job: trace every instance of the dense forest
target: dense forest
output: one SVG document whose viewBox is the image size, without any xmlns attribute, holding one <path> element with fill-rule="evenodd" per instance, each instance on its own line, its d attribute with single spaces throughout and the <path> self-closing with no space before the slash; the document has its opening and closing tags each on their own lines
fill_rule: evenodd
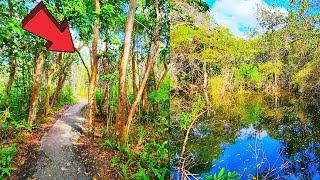
<svg viewBox="0 0 320 180">
<path fill-rule="evenodd" d="M 247 38 L 238 37 L 231 33 L 229 29 L 218 24 L 214 13 L 210 13 L 210 8 L 208 4 L 202 1 L 196 1 L 172 0 L 171 5 L 171 21 L 170 32 L 171 54 L 171 90 L 170 104 L 172 125 L 171 126 L 169 147 L 171 167 L 173 167 L 171 178 L 178 179 L 197 179 L 201 177 L 205 179 L 307 179 L 319 177 L 318 171 L 319 124 L 320 93 L 319 24 L 319 1 L 294 0 L 289 2 L 288 13 L 283 13 L 274 8 L 257 7 L 256 18 L 260 28 L 247 31 Z"/>
<path fill-rule="evenodd" d="M 76 102 L 84 100 L 86 105 L 79 108 L 85 117 L 84 128 L 77 131 L 84 133 L 79 139 L 72 139 L 72 143 L 79 148 L 77 153 L 87 170 L 84 174 L 88 177 L 102 179 L 162 179 L 169 177 L 168 156 L 168 148 L 169 96 L 170 79 L 169 72 L 169 0 L 132 0 L 128 1 L 118 0 L 43 0 L 44 4 L 48 10 L 59 23 L 66 19 L 69 25 L 75 49 L 75 53 L 47 51 L 45 47 L 46 41 L 22 29 L 21 21 L 38 4 L 34 1 L 26 0 L 6 0 L 0 2 L 0 66 L 1 70 L 0 75 L 0 179 L 12 176 L 13 179 L 24 179 L 28 178 L 49 179 L 50 174 L 41 177 L 37 175 L 37 168 L 32 172 L 33 166 L 38 166 L 41 161 L 32 158 L 41 144 L 41 148 L 46 153 L 45 139 L 40 142 L 41 137 L 51 128 L 60 130 L 56 123 L 66 122 L 68 128 L 78 129 L 62 118 L 72 116 L 68 109 L 78 108 Z M 70 172 L 68 168 L 73 169 L 68 162 L 66 168 L 62 166 L 60 171 Z M 66 174 L 60 178 L 68 179 Z M 58 139 L 62 134 L 57 134 Z M 82 179 L 80 175 L 75 177 Z"/>
</svg>

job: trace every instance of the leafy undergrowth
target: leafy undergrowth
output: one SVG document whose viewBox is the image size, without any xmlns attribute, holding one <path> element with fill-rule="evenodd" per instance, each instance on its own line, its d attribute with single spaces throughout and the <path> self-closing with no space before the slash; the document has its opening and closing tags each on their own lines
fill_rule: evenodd
<svg viewBox="0 0 320 180">
<path fill-rule="evenodd" d="M 120 147 L 115 141 L 114 133 L 112 128 L 107 131 L 102 119 L 97 119 L 95 125 L 95 140 L 90 140 L 85 136 L 81 136 L 79 140 L 75 144 L 78 150 L 80 158 L 85 165 L 87 171 L 93 179 L 142 179 L 146 180 L 151 179 L 168 179 L 169 177 L 168 158 L 167 141 L 154 141 L 158 139 L 148 133 L 153 127 L 148 127 L 145 123 L 143 128 L 142 126 L 132 127 L 130 142 L 126 147 Z M 163 136 L 159 136 L 159 138 L 163 138 Z M 85 124 L 86 128 L 87 124 Z"/>
<path fill-rule="evenodd" d="M 110 161 L 112 157 L 116 156 L 116 151 L 110 148 L 103 150 L 98 146 L 94 145 L 99 143 L 99 141 L 95 140 L 96 141 L 91 141 L 84 135 L 82 135 L 75 144 L 79 155 L 86 168 L 86 170 L 93 179 L 120 179 L 120 178 L 117 172 L 119 169 L 110 166 Z"/>
<path fill-rule="evenodd" d="M 212 175 L 204 174 L 204 179 L 207 180 L 238 180 L 241 179 L 237 177 L 238 175 L 238 173 L 234 171 L 232 172 L 226 172 L 226 169 L 225 168 L 221 168 L 220 172 L 217 174 Z"/>
<path fill-rule="evenodd" d="M 23 121 L 18 123 L 14 123 L 6 124 L 5 129 L 2 125 L 1 130 L 1 134 L 0 155 L 1 164 L 0 169 L 0 179 L 6 179 L 10 177 L 9 179 L 26 179 L 31 176 L 33 172 L 34 172 L 32 168 L 37 159 L 37 150 L 40 146 L 40 142 L 41 138 L 50 128 L 61 115 L 60 111 L 61 112 L 65 110 L 71 106 L 67 105 L 62 108 L 58 109 L 45 118 L 41 117 L 36 120 L 37 124 L 32 127 L 29 126 L 27 122 Z"/>
<path fill-rule="evenodd" d="M 11 163 L 14 156 L 15 155 L 17 154 L 16 144 L 13 144 L 9 147 L 0 149 L 0 179 L 3 179 L 5 175 L 10 176 L 10 172 L 16 169 L 11 167 Z"/>
</svg>

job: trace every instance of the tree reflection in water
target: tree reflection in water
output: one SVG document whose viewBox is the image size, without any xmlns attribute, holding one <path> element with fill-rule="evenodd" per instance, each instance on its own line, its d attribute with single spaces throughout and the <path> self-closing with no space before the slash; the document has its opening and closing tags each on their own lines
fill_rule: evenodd
<svg viewBox="0 0 320 180">
<path fill-rule="evenodd" d="M 187 147 L 189 152 L 191 152 L 195 155 L 196 165 L 191 168 L 189 172 L 201 174 L 196 178 L 203 177 L 204 172 L 211 175 L 219 173 L 221 168 L 226 168 L 227 171 L 236 171 L 241 179 L 250 179 L 259 177 L 259 179 L 320 179 L 320 165 L 319 159 L 320 155 L 319 140 L 320 135 L 319 110 L 319 104 L 312 99 L 305 99 L 287 95 L 280 98 L 276 108 L 267 96 L 258 101 L 254 101 L 254 97 L 248 96 L 245 101 L 237 102 L 231 106 L 227 107 L 215 107 L 215 115 L 201 119 L 194 125 Z M 177 131 L 174 133 L 176 137 L 183 137 L 183 135 L 179 136 Z M 178 155 L 179 149 L 176 149 Z"/>
</svg>

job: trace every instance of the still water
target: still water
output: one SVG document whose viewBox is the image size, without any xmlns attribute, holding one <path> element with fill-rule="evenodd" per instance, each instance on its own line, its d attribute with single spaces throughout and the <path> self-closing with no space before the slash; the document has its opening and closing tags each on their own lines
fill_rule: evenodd
<svg viewBox="0 0 320 180">
<path fill-rule="evenodd" d="M 221 168 L 225 168 L 227 172 L 237 171 L 239 179 L 320 179 L 320 116 L 319 99 L 313 98 L 305 98 L 290 96 L 286 95 L 278 98 L 275 105 L 273 97 L 264 96 L 255 94 L 235 99 L 230 103 L 217 107 L 212 115 L 208 115 L 195 124 L 189 137 L 187 148 L 189 153 L 193 153 L 195 164 L 190 167 L 189 171 L 197 175 L 190 179 L 203 179 L 205 173 L 211 175 L 218 174 Z"/>
</svg>

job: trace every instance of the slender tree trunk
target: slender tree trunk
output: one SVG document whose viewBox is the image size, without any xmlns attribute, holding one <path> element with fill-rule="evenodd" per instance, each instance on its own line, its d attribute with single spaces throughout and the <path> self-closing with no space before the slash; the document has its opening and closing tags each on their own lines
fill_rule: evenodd
<svg viewBox="0 0 320 180">
<path fill-rule="evenodd" d="M 12 18 L 13 14 L 13 5 L 11 0 L 7 0 L 7 1 L 9 8 L 9 14 Z"/>
<path fill-rule="evenodd" d="M 58 65 L 56 64 L 59 64 L 62 58 L 62 54 L 61 51 L 58 55 L 57 59 L 52 65 L 49 71 L 49 75 L 47 85 L 45 101 L 45 115 L 47 115 L 49 111 L 50 108 L 49 104 L 50 98 L 50 90 L 52 82 L 52 80 L 56 66 Z"/>
<path fill-rule="evenodd" d="M 168 68 L 166 60 L 166 52 L 164 55 L 164 59 L 163 62 L 164 60 L 164 65 L 165 71 L 161 78 L 160 79 L 157 86 L 157 90 L 160 90 L 162 82 L 163 82 L 167 74 L 169 69 Z"/>
<path fill-rule="evenodd" d="M 133 39 L 132 55 L 132 82 L 133 90 L 134 100 L 136 97 L 137 92 L 136 81 L 136 71 L 135 67 L 136 69 L 135 56 L 135 40 Z"/>
<path fill-rule="evenodd" d="M 140 76 L 139 65 L 138 61 L 135 62 L 137 62 L 136 66 L 137 64 L 137 71 L 136 69 L 137 76 L 138 80 L 137 78 L 138 83 L 135 85 L 137 85 L 137 89 L 140 87 L 138 87 L 140 84 Z M 141 103 L 139 103 L 138 112 L 139 110 L 138 114 L 139 112 L 139 118 L 141 118 L 142 112 L 142 111 L 143 99 Z M 137 52 L 137 60 L 139 59 L 139 55 L 140 55 L 140 59 L 142 59 L 141 47 L 140 46 L 140 51 L 139 51 L 140 53 Z M 139 41 L 140 43 L 142 42 L 140 41 Z"/>
<path fill-rule="evenodd" d="M 128 13 L 126 26 L 125 33 L 124 46 L 121 61 L 119 73 L 119 77 L 118 98 L 118 104 L 116 118 L 116 138 L 118 142 L 126 143 L 123 140 L 123 129 L 125 125 L 125 119 L 126 105 L 127 101 L 126 100 L 127 96 L 126 89 L 126 80 L 127 68 L 130 51 L 130 44 L 132 32 L 133 31 L 134 17 L 135 9 L 137 1 L 135 0 L 130 0 L 129 3 L 129 9 Z"/>
<path fill-rule="evenodd" d="M 105 99 L 104 108 L 105 113 L 106 111 L 106 116 L 107 130 L 108 132 L 109 126 L 109 119 L 110 113 L 109 115 L 110 100 L 112 98 L 110 94 L 111 90 L 109 87 L 110 87 L 110 83 L 106 84 L 108 85 L 106 90 L 107 92 L 107 98 Z"/>
<path fill-rule="evenodd" d="M 58 82 L 54 93 L 52 97 L 51 102 L 50 108 L 52 108 L 55 104 L 55 103 L 58 98 L 60 92 L 64 85 L 65 80 L 67 75 L 66 72 L 70 67 L 73 62 L 74 61 L 70 60 L 69 61 L 68 63 L 67 61 L 65 65 L 60 67 L 58 78 Z"/>
<path fill-rule="evenodd" d="M 183 170 L 185 170 L 185 156 L 184 158 L 187 143 L 189 136 L 189 134 L 193 126 L 193 125 L 204 112 L 200 112 L 200 114 L 195 117 L 194 116 L 186 132 L 185 138 L 183 142 L 181 153 L 177 164 L 178 164 L 180 169 Z M 186 179 L 185 176 L 185 174 L 182 174 L 182 179 Z"/>
<path fill-rule="evenodd" d="M 153 80 L 153 86 L 150 86 L 146 88 L 150 90 L 148 91 L 151 92 L 157 90 L 157 81 L 156 77 L 153 62 L 151 65 L 151 76 Z M 156 117 L 157 110 L 157 106 L 152 106 L 150 107 L 152 110 L 154 118 L 155 117 Z"/>
<path fill-rule="evenodd" d="M 153 68 L 153 62 L 156 57 L 159 47 L 161 42 L 160 42 L 157 38 L 156 41 L 152 51 L 152 53 L 151 57 L 149 52 L 147 67 L 147 68 L 145 73 L 141 84 L 140 84 L 138 92 L 134 102 L 129 112 L 129 113 L 125 126 L 123 130 L 123 135 L 122 142 L 127 142 L 129 133 L 130 126 L 134 115 L 140 101 L 146 85 L 150 72 Z M 160 19 L 160 14 L 158 4 L 158 0 L 155 1 L 156 13 L 156 17 L 158 23 Z M 157 23 L 156 29 L 156 33 L 158 36 L 158 30 L 159 28 Z M 150 48 L 151 50 L 151 45 Z"/>
<path fill-rule="evenodd" d="M 88 136 L 92 138 L 94 138 L 94 129 L 95 115 L 96 107 L 95 103 L 96 81 L 98 69 L 98 55 L 97 46 L 99 34 L 99 20 L 100 19 L 96 18 L 94 24 L 94 36 L 92 42 L 92 60 L 91 73 L 89 86 L 88 101 L 88 109 L 89 127 Z M 100 5 L 99 0 L 95 0 L 95 11 L 98 12 L 100 11 Z"/>
<path fill-rule="evenodd" d="M 157 83 L 155 82 L 157 82 L 154 69 L 154 65 L 152 63 L 151 68 L 151 74 L 153 81 L 153 89 L 150 91 L 155 90 L 156 90 L 157 86 Z"/>
<path fill-rule="evenodd" d="M 161 77 L 157 85 L 156 91 L 157 89 L 157 91 L 160 90 L 162 83 L 164 80 L 169 70 L 167 65 L 166 58 L 166 52 L 164 55 L 164 60 L 163 58 L 164 63 L 164 67 L 165 71 Z M 155 108 L 156 114 L 160 109 L 160 103 L 157 103 L 156 110 Z"/>
<path fill-rule="evenodd" d="M 143 93 L 142 97 L 143 95 L 142 100 L 142 114 L 143 114 L 147 111 L 148 103 L 149 105 L 147 97 L 148 95 L 147 89 L 144 89 Z"/>
<path fill-rule="evenodd" d="M 145 88 L 143 92 L 142 103 L 142 114 L 143 114 L 147 111 L 148 105 L 149 104 L 148 101 L 147 97 L 148 95 L 148 88 Z M 151 55 L 151 45 L 153 44 L 150 44 L 148 51 L 147 59 L 149 59 Z M 142 69 L 146 69 L 148 67 L 142 67 L 144 68 L 140 68 Z M 139 88 L 140 90 L 140 86 L 139 84 Z M 138 83 L 141 84 L 141 82 Z"/>
<path fill-rule="evenodd" d="M 204 62 L 203 67 L 204 74 L 203 89 L 206 102 L 207 105 L 209 105 L 209 98 L 207 88 L 208 81 L 208 77 L 206 65 L 206 62 Z"/>
<path fill-rule="evenodd" d="M 102 114 L 105 121 L 107 121 L 108 115 L 108 111 L 107 113 L 109 103 L 109 99 L 110 83 L 106 81 L 104 89 L 104 94 L 102 99 L 100 103 L 101 103 L 102 111 L 103 112 Z M 109 41 L 107 37 L 105 42 L 106 46 L 106 58 L 105 56 L 106 61 L 104 63 L 105 65 L 103 66 L 104 72 L 105 74 L 109 74 L 109 72 L 110 66 L 108 62 L 108 51 Z M 107 29 L 108 31 L 108 27 L 107 25 Z M 104 114 L 105 113 L 107 114 Z M 108 127 L 108 124 L 107 125 Z"/>
<path fill-rule="evenodd" d="M 79 49 L 76 49 L 76 51 L 79 56 L 82 63 L 86 70 L 89 80 L 90 80 L 90 73 L 88 68 L 83 59 Z"/>
<path fill-rule="evenodd" d="M 16 71 L 16 60 L 14 58 L 10 57 L 9 59 L 10 73 L 8 83 L 6 89 L 6 96 L 7 94 L 6 101 L 6 106 L 9 110 L 8 106 L 9 107 L 10 94 L 12 86 L 14 80 L 14 76 Z M 13 14 L 13 5 L 11 1 L 12 0 L 8 0 L 7 2 L 9 7 L 9 14 L 12 18 Z M 11 51 L 12 53 L 12 48 Z"/>
<path fill-rule="evenodd" d="M 109 97 L 110 99 L 109 94 L 110 88 L 109 83 L 106 83 L 104 91 L 104 93 L 103 97 L 101 101 L 101 106 L 103 114 L 101 115 L 105 116 L 104 112 L 105 114 L 107 111 L 108 103 Z"/>
<path fill-rule="evenodd" d="M 16 70 L 16 60 L 12 57 L 10 57 L 9 60 L 10 73 L 8 83 L 6 89 L 6 107 L 8 108 L 9 106 L 10 94 L 12 86 L 13 83 Z M 9 14 L 12 18 L 13 16 L 13 5 L 11 0 L 7 0 L 7 1 L 9 8 Z M 9 50 L 12 52 L 12 49 Z"/>
<path fill-rule="evenodd" d="M 25 63 L 26 62 L 22 61 L 22 67 L 23 65 L 22 70 L 22 78 L 23 92 L 25 95 L 26 91 L 26 80 L 25 75 L 26 77 L 25 68 Z"/>
<path fill-rule="evenodd" d="M 6 107 L 8 108 L 9 106 L 10 94 L 12 87 L 14 79 L 14 78 L 16 71 L 16 60 L 11 57 L 10 57 L 9 61 L 10 71 L 8 82 L 6 89 Z"/>
<path fill-rule="evenodd" d="M 37 105 L 39 93 L 41 80 L 42 72 L 44 61 L 44 54 L 45 53 L 41 52 L 38 58 L 37 63 L 36 69 L 35 71 L 33 87 L 31 99 L 30 106 L 29 114 L 28 119 L 29 124 L 32 125 L 34 121 L 36 118 Z"/>
<path fill-rule="evenodd" d="M 127 119 L 126 124 L 123 131 L 123 141 L 126 142 L 128 138 L 129 129 L 135 112 L 138 105 L 141 99 L 143 91 L 144 91 L 147 81 L 148 78 L 152 67 L 153 61 L 155 58 L 158 51 L 160 45 L 160 41 L 156 41 L 156 43 L 153 49 L 152 54 L 149 58 L 148 61 L 148 65 L 142 82 L 139 88 L 139 90 L 136 98 L 131 108 Z"/>
<path fill-rule="evenodd" d="M 109 90 L 109 94 L 108 97 L 109 95 L 107 110 L 107 132 L 109 129 L 109 125 L 111 124 L 112 118 L 112 114 L 114 114 L 114 112 L 112 112 L 111 106 L 112 108 L 113 104 L 112 100 L 114 96 L 113 97 L 113 92 L 112 88 Z M 109 86 L 111 87 L 113 86 L 113 84 L 112 82 Z"/>
<path fill-rule="evenodd" d="M 64 74 L 60 77 L 59 78 L 58 83 L 56 87 L 55 91 L 53 95 L 52 100 L 50 107 L 51 109 L 55 104 L 55 103 L 58 98 L 60 92 L 63 87 L 66 77 L 66 75 Z"/>
</svg>

